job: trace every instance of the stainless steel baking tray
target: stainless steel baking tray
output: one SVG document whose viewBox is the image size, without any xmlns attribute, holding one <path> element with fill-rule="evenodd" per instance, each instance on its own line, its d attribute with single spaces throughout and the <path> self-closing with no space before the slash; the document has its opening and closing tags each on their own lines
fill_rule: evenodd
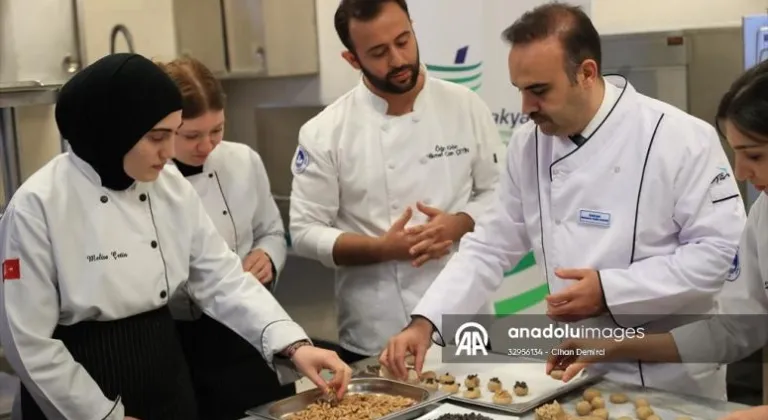
<svg viewBox="0 0 768 420">
<path fill-rule="evenodd" d="M 434 391 L 418 386 L 382 378 L 353 378 L 348 387 L 348 394 L 382 394 L 405 397 L 415 400 L 416 404 L 407 408 L 378 419 L 379 420 L 397 420 L 410 418 L 409 414 L 413 414 L 422 411 L 428 406 L 447 398 L 448 394 L 441 391 Z M 281 420 L 286 419 L 292 414 L 302 410 L 318 400 L 322 394 L 321 390 L 315 388 L 275 402 L 265 404 L 256 408 L 246 411 L 247 415 L 273 420 Z"/>
<path fill-rule="evenodd" d="M 597 382 L 604 376 L 603 374 L 593 375 L 588 374 L 583 370 L 580 375 L 572 379 L 567 383 L 555 390 L 543 393 L 536 398 L 523 402 L 506 405 L 494 404 L 494 403 L 465 398 L 460 394 L 456 394 L 450 395 L 448 399 L 471 405 L 488 408 L 513 414 L 518 415 L 527 413 L 542 405 L 550 402 L 581 387 Z"/>
</svg>

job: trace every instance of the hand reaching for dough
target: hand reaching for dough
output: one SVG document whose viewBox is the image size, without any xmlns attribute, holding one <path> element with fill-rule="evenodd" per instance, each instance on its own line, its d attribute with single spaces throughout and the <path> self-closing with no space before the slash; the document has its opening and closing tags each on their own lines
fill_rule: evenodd
<svg viewBox="0 0 768 420">
<path fill-rule="evenodd" d="M 723 418 L 720 420 L 763 420 L 768 419 L 768 405 L 760 406 L 734 412 Z"/>
<path fill-rule="evenodd" d="M 563 370 L 562 381 L 567 382 L 578 375 L 581 371 L 589 365 L 598 362 L 610 360 L 617 355 L 621 343 L 610 339 L 572 339 L 564 342 L 556 348 L 564 351 L 557 352 L 550 352 L 546 366 L 546 372 L 549 376 L 554 369 Z M 581 354 L 578 356 L 562 356 L 558 354 L 577 354 Z"/>
</svg>

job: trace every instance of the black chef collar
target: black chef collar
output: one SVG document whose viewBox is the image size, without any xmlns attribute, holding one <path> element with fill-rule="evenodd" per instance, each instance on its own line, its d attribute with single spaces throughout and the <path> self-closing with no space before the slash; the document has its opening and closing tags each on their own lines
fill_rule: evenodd
<svg viewBox="0 0 768 420">
<path fill-rule="evenodd" d="M 194 166 L 186 164 L 174 158 L 173 160 L 175 164 L 184 177 L 188 177 L 199 174 L 203 172 L 203 165 L 198 166 Z"/>
<path fill-rule="evenodd" d="M 182 109 L 181 95 L 176 85 L 160 67 L 141 55 L 128 53 L 120 53 L 105 56 L 76 74 L 62 87 L 56 105 L 55 116 L 60 133 L 69 143 L 74 153 L 92 167 L 100 177 L 102 186 L 114 190 L 126 190 L 136 181 L 124 172 L 123 160 L 126 154 L 159 122 L 171 113 Z"/>
</svg>

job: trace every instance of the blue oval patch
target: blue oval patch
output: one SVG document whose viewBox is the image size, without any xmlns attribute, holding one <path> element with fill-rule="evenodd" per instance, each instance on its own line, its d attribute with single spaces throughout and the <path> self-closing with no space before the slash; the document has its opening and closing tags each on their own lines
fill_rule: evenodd
<svg viewBox="0 0 768 420">
<path fill-rule="evenodd" d="M 301 173 L 305 171 L 309 164 L 310 160 L 309 154 L 303 146 L 299 145 L 295 156 L 294 167 L 294 173 Z"/>
<path fill-rule="evenodd" d="M 740 273 L 740 264 L 738 250 L 735 256 L 730 269 L 726 278 L 727 281 L 733 281 L 737 279 L 739 277 Z"/>
</svg>

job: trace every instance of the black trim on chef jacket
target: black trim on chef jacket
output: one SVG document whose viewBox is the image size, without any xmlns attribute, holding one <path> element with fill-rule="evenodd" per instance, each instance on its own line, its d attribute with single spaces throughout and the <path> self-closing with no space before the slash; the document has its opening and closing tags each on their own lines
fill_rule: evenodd
<svg viewBox="0 0 768 420">
<path fill-rule="evenodd" d="M 112 400 L 121 401 L 125 408 L 125 415 L 145 420 L 198 420 L 194 394 L 187 366 L 169 309 L 164 307 L 115 321 L 84 321 L 70 326 L 58 325 L 51 338 L 61 340 L 74 359 L 83 367 L 99 386 L 106 397 Z M 23 384 L 20 389 L 22 420 L 45 420 L 46 418 Z"/>
<path fill-rule="evenodd" d="M 539 175 L 538 132 L 538 126 L 534 132 L 535 136 L 536 167 L 539 211 L 542 247 L 542 255 L 544 259 L 544 271 L 549 293 L 551 294 L 551 290 L 547 267 L 546 254 L 544 243 L 544 236 L 541 197 L 541 189 Z M 580 150 L 599 130 L 608 119 L 616 108 L 626 91 L 628 85 L 628 81 L 622 89 L 621 93 L 606 116 L 592 133 L 586 139 L 577 141 L 571 138 L 578 147 L 552 163 L 549 168 L 550 182 L 553 180 L 552 170 L 555 165 Z M 634 261 L 637 227 L 638 212 L 641 192 L 646 168 L 651 148 L 655 139 L 658 128 L 664 116 L 663 113 L 658 121 L 653 133 L 652 138 L 647 151 L 639 186 L 637 197 L 633 235 L 633 240 L 630 264 Z M 597 272 L 601 288 L 602 300 L 612 320 L 617 327 L 626 329 L 628 327 L 623 326 L 617 322 L 608 305 L 602 286 L 602 280 L 599 270 Z M 637 361 L 641 382 L 641 386 L 645 387 L 645 384 L 641 361 Z M 583 138 L 579 133 L 576 136 Z"/>
</svg>

